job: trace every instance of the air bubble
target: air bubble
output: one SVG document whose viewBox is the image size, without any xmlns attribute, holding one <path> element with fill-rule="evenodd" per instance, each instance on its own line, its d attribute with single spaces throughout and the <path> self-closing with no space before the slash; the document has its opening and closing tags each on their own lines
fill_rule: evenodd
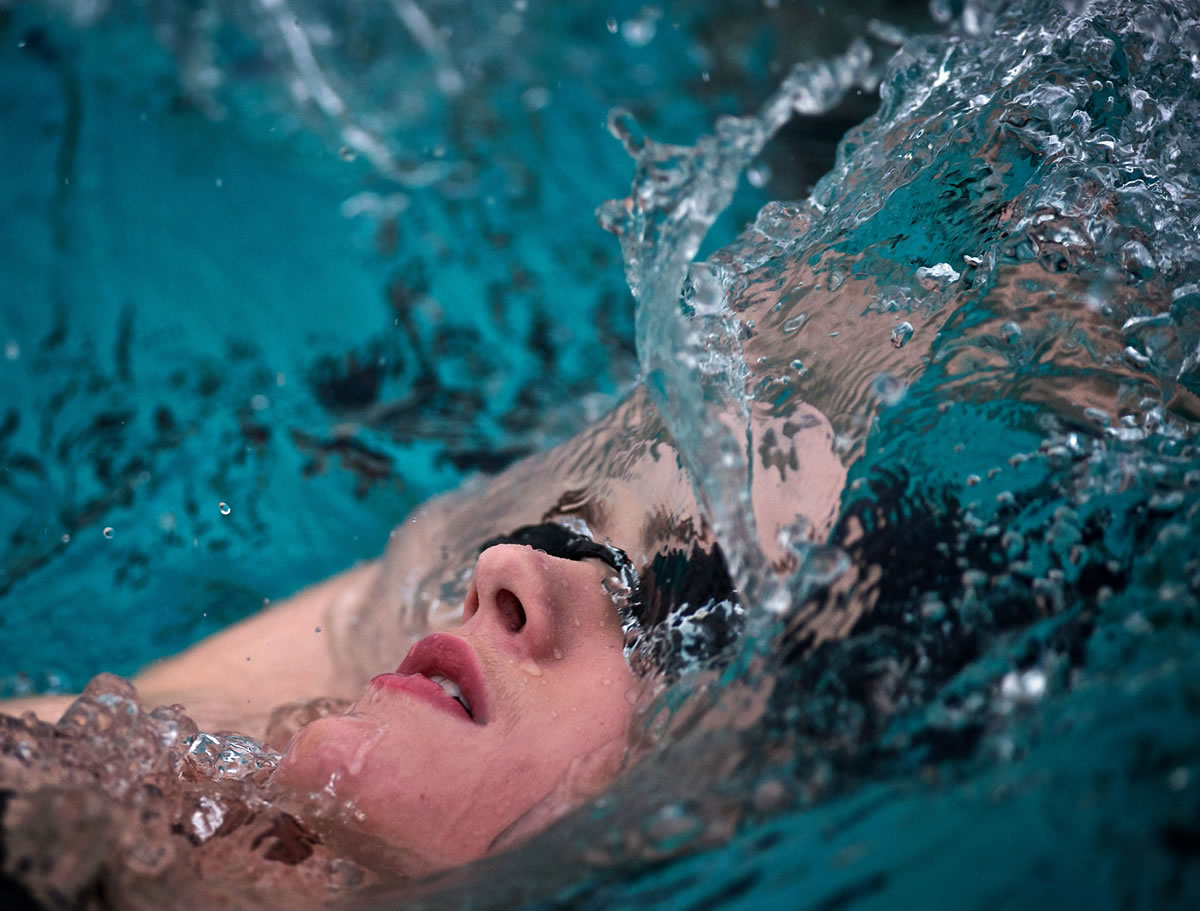
<svg viewBox="0 0 1200 911">
<path fill-rule="evenodd" d="M 808 317 L 807 313 L 803 313 L 790 318 L 782 324 L 781 331 L 785 334 L 789 334 L 793 333 L 802 327 L 806 321 Z"/>
<path fill-rule="evenodd" d="M 114 535 L 114 531 L 113 527 L 109 526 L 103 529 L 103 536 L 107 539 L 112 539 Z"/>
<path fill-rule="evenodd" d="M 883 373 L 875 378 L 872 388 L 875 395 L 881 402 L 887 405 L 894 405 L 901 401 L 905 396 L 907 388 L 904 382 L 887 373 Z"/>
<path fill-rule="evenodd" d="M 1168 786 L 1173 790 L 1183 790 L 1189 784 L 1191 775 L 1189 767 L 1181 766 L 1173 770 L 1168 777 Z"/>
<path fill-rule="evenodd" d="M 890 338 L 892 346 L 898 349 L 903 347 L 912 336 L 914 332 L 914 327 L 906 321 L 899 324 L 892 329 Z"/>
<path fill-rule="evenodd" d="M 615 18 L 609 17 L 606 22 L 606 28 L 610 34 L 616 34 L 618 30 L 618 23 Z"/>
<path fill-rule="evenodd" d="M 1001 695 L 1016 702 L 1029 703 L 1036 702 L 1044 695 L 1046 687 L 1046 680 L 1045 675 L 1041 670 L 1033 669 L 1021 673 L 1013 672 L 1007 673 L 1001 681 Z"/>
<path fill-rule="evenodd" d="M 222 516 L 227 516 L 231 514 L 231 507 L 224 501 L 220 502 L 218 507 L 220 512 Z"/>
<path fill-rule="evenodd" d="M 350 162 L 354 161 L 357 157 L 354 149 L 347 145 L 343 145 L 339 150 L 339 156 L 343 161 Z"/>
</svg>

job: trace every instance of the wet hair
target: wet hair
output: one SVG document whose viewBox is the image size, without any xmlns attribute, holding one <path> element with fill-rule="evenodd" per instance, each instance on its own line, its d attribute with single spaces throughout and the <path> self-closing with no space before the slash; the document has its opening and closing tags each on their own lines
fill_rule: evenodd
<svg viewBox="0 0 1200 911">
<path fill-rule="evenodd" d="M 625 633 L 625 655 L 635 673 L 658 673 L 673 678 L 684 672 L 718 666 L 728 660 L 733 644 L 740 638 L 745 616 L 720 548 L 715 542 L 707 551 L 697 542 L 686 550 L 677 548 L 657 554 L 641 576 L 626 553 L 611 544 L 596 542 L 583 523 L 548 522 L 524 526 L 484 542 L 479 551 L 501 544 L 517 544 L 531 547 L 555 557 L 572 560 L 597 559 L 612 568 L 620 585 L 612 593 Z"/>
</svg>

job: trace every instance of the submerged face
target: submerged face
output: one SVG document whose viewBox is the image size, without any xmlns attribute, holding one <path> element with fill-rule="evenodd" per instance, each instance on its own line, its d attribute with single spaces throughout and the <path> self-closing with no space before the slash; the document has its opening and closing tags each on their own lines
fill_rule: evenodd
<svg viewBox="0 0 1200 911">
<path fill-rule="evenodd" d="M 518 820 L 529 820 L 560 799 L 586 796 L 610 782 L 623 759 L 635 680 L 625 660 L 620 622 L 602 581 L 613 572 L 597 560 L 567 560 L 513 543 L 490 547 L 479 556 L 460 627 L 419 640 L 395 672 L 375 676 L 346 714 L 322 718 L 295 735 L 276 774 L 276 782 L 297 792 L 331 791 L 340 800 L 350 800 L 363 815 L 358 828 L 411 859 L 409 872 L 422 873 L 479 858 Z"/>
</svg>

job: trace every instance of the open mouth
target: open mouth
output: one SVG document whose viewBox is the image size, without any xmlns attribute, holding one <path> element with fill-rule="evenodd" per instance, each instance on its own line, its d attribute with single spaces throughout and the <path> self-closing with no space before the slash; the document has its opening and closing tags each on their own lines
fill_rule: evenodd
<svg viewBox="0 0 1200 911">
<path fill-rule="evenodd" d="M 486 724 L 488 719 L 487 689 L 478 659 L 470 645 L 459 637 L 444 633 L 437 633 L 424 638 L 414 645 L 395 673 L 378 675 L 372 682 L 386 687 L 400 689 L 423 698 L 437 706 L 479 724 Z"/>
<path fill-rule="evenodd" d="M 470 702 L 464 695 L 458 684 L 453 680 L 438 674 L 434 674 L 429 677 L 431 681 L 438 684 L 447 695 L 457 701 L 464 709 L 467 713 L 469 717 L 474 718 Z"/>
</svg>

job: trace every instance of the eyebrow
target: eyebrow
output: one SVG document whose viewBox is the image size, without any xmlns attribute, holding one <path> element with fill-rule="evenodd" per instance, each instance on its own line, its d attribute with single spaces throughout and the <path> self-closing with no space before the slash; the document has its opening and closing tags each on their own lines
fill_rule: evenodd
<svg viewBox="0 0 1200 911">
<path fill-rule="evenodd" d="M 601 528 L 607 523 L 608 510 L 604 503 L 594 498 L 592 492 L 584 488 L 566 490 L 558 499 L 542 516 L 543 524 L 553 522 L 556 517 L 571 516 L 581 519 L 591 528 Z"/>
</svg>

